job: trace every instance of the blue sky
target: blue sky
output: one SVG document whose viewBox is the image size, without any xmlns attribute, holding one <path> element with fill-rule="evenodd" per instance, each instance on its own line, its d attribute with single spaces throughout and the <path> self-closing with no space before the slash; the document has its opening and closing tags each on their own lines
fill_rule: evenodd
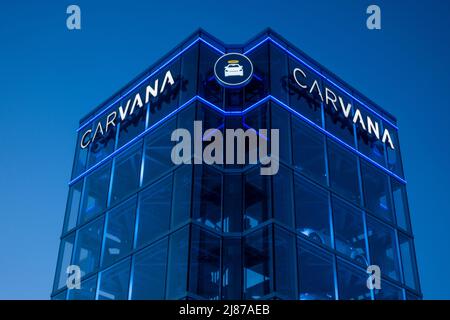
<svg viewBox="0 0 450 320">
<path fill-rule="evenodd" d="M 3 4 L 0 13 L 0 153 L 0 299 L 48 299 L 52 284 L 76 137 L 75 132 L 79 119 L 200 27 L 227 43 L 243 43 L 265 28 L 270 27 L 397 117 L 399 127 L 422 287 L 426 299 L 450 299 L 450 278 L 445 276 L 450 262 L 450 234 L 446 231 L 450 223 L 450 198 L 448 189 L 450 156 L 449 104 L 446 97 L 450 83 L 449 1 L 363 1 L 347 0 L 243 1 L 233 4 L 215 1 L 111 1 L 47 1 L 12 1 Z M 382 31 L 369 31 L 365 25 L 367 5 L 379 4 L 382 11 Z M 71 3 L 81 6 L 82 31 L 69 31 L 66 27 L 66 9 Z"/>
</svg>

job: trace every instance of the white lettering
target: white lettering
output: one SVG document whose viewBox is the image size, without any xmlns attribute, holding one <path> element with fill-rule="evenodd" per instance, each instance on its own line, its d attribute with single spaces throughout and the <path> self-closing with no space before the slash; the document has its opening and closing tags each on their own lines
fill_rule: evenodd
<svg viewBox="0 0 450 320">
<path fill-rule="evenodd" d="M 335 104 L 337 100 L 337 98 L 333 91 L 332 91 L 327 87 L 325 88 L 326 104 L 329 104 L 329 101 L 331 101 L 333 106 L 336 112 L 338 109 Z M 330 93 L 333 97 L 333 99 L 330 98 Z"/>
<path fill-rule="evenodd" d="M 293 72 L 293 75 L 296 82 L 301 88 L 306 89 L 307 87 L 307 85 L 301 84 L 298 79 L 297 76 L 297 72 L 299 72 L 304 76 L 302 77 L 306 78 L 306 74 L 299 68 L 295 68 Z"/>
<path fill-rule="evenodd" d="M 346 119 L 347 118 L 348 118 L 350 114 L 351 109 L 351 105 L 352 106 L 350 102 L 347 105 L 347 107 L 344 106 L 344 103 L 342 97 L 339 97 L 339 101 L 343 112 Z"/>
<path fill-rule="evenodd" d="M 88 129 L 83 135 L 81 139 L 81 140 L 80 144 L 82 149 L 84 149 L 89 146 L 90 142 L 91 144 L 91 139 L 88 139 L 86 142 L 86 137 L 93 131 L 90 129 Z"/>
<path fill-rule="evenodd" d="M 123 121 L 126 117 L 128 112 L 129 106 L 131 102 L 131 100 L 130 98 L 127 102 L 125 110 L 123 110 L 123 106 L 121 105 L 119 108 L 119 113 L 121 121 Z"/>
<path fill-rule="evenodd" d="M 314 80 L 313 84 L 309 92 L 311 95 L 313 92 L 315 87 L 316 89 L 317 87 L 317 91 L 320 97 L 322 102 L 324 101 L 321 91 L 321 90 L 317 81 L 318 80 Z"/>
<path fill-rule="evenodd" d="M 374 135 L 378 138 L 376 139 L 380 139 L 379 125 L 378 122 L 376 122 L 374 123 L 370 117 L 371 116 L 367 116 L 368 132 L 370 134 L 376 134 Z"/>
<path fill-rule="evenodd" d="M 151 87 L 149 84 L 146 88 L 146 96 L 145 103 L 148 103 L 150 100 L 150 95 L 153 95 L 151 96 L 156 97 L 158 93 L 158 79 L 156 79 L 154 83 L 154 87 Z"/>
<path fill-rule="evenodd" d="M 168 83 L 172 86 L 174 84 L 174 80 L 170 71 L 169 69 L 166 74 L 164 78 L 162 87 L 161 88 L 160 92 L 161 94 L 164 90 L 167 83 Z"/>
<path fill-rule="evenodd" d="M 297 85 L 303 89 L 307 89 L 309 93 L 318 95 L 322 101 L 328 105 L 331 104 L 337 112 L 339 110 L 335 103 L 339 100 L 340 109 L 345 117 L 346 118 L 350 117 L 352 109 L 352 103 L 350 102 L 346 103 L 342 97 L 335 94 L 332 90 L 325 86 L 325 102 L 318 80 L 315 80 L 310 88 L 305 84 L 299 81 L 298 75 L 300 74 L 306 79 L 307 75 L 299 68 L 295 68 L 293 71 L 293 76 Z M 378 139 L 380 139 L 380 124 L 369 116 L 364 119 L 360 109 L 355 108 L 352 121 L 362 129 L 373 135 Z M 384 129 L 382 138 L 381 139 L 383 143 L 388 144 L 391 149 L 394 149 L 394 147 L 391 136 L 388 130 Z"/>
<path fill-rule="evenodd" d="M 384 143 L 388 142 L 389 147 L 393 150 L 395 150 L 392 140 L 392 139 L 388 130 L 385 128 L 383 133 L 382 142 Z"/>
<path fill-rule="evenodd" d="M 118 112 L 114 111 L 107 116 L 107 120 L 106 125 L 105 132 L 109 132 L 108 131 L 110 125 L 115 126 L 115 121 L 117 114 L 117 113 Z"/>
<path fill-rule="evenodd" d="M 353 119 L 353 123 L 355 123 L 355 125 L 358 121 L 363 130 L 366 130 L 366 127 L 362 117 L 361 113 L 359 109 L 356 109 Z"/>
<path fill-rule="evenodd" d="M 134 100 L 132 107 L 130 111 L 130 115 L 134 113 L 134 108 L 135 110 L 136 105 L 140 108 L 144 107 L 143 106 L 143 103 L 141 97 L 139 93 L 137 93 Z"/>
<path fill-rule="evenodd" d="M 103 126 L 102 128 L 102 123 L 100 122 L 98 122 L 94 135 L 92 139 L 93 140 L 95 140 L 97 136 L 98 132 L 100 132 L 102 136 L 103 134 L 104 136 Z"/>
<path fill-rule="evenodd" d="M 104 125 L 99 121 L 96 125 L 96 129 L 92 139 L 86 140 L 86 138 L 93 132 L 90 130 L 86 131 L 80 143 L 81 148 L 85 148 L 91 143 L 98 138 L 99 135 L 104 135 L 110 130 L 111 126 L 115 127 L 116 125 L 117 116 L 119 116 L 119 121 L 124 121 L 128 115 L 133 115 L 136 107 L 143 108 L 144 104 L 141 95 L 138 91 L 136 94 L 128 99 L 125 105 L 121 105 L 114 111 L 110 113 L 104 121 Z M 159 79 L 155 79 L 152 87 L 149 83 L 146 87 L 146 92 L 145 103 L 149 103 L 150 99 L 150 95 L 155 98 L 159 95 L 158 94 L 163 92 L 168 85 L 173 86 L 175 82 L 172 75 L 169 69 L 164 76 L 163 85 L 160 91 L 158 91 L 159 85 Z"/>
</svg>

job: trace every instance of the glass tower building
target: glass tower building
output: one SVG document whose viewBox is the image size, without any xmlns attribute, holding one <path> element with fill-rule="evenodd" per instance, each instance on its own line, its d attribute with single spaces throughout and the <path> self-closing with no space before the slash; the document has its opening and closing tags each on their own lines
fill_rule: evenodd
<svg viewBox="0 0 450 320">
<path fill-rule="evenodd" d="M 132 81 L 80 121 L 72 173 L 51 299 L 303 299 L 418 299 L 422 297 L 418 276 L 396 121 L 392 116 L 271 30 L 266 30 L 243 46 L 228 46 L 200 29 L 153 66 Z M 202 121 L 204 130 L 212 128 L 223 133 L 228 129 L 279 129 L 279 171 L 273 175 L 260 175 L 261 164 L 174 164 L 170 156 L 177 142 L 170 138 L 176 128 L 185 128 L 194 134 L 194 121 Z M 250 82 L 239 88 L 222 87 L 215 78 L 214 63 L 227 52 L 243 53 L 253 63 L 253 75 Z M 68 265 L 79 266 L 81 273 L 81 289 L 67 289 Z M 381 272 L 381 289 L 368 289 L 368 265 L 378 265 Z"/>
</svg>

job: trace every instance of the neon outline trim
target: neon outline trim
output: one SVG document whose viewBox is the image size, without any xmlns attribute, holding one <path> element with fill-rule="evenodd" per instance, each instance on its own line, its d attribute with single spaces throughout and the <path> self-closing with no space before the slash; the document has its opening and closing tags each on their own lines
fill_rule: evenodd
<svg viewBox="0 0 450 320">
<path fill-rule="evenodd" d="M 339 85 L 306 62 L 302 59 L 298 57 L 282 45 L 269 36 L 268 36 L 243 53 L 246 55 L 268 41 L 272 42 L 289 55 L 307 67 L 315 73 L 327 81 L 360 104 L 369 111 L 387 123 L 398 131 L 398 126 L 371 108 Z M 97 119 L 111 107 L 138 87 L 143 83 L 160 71 L 198 42 L 200 41 L 207 45 L 222 55 L 226 54 L 221 50 L 205 40 L 203 38 L 199 37 L 159 67 L 133 87 L 123 94 L 113 102 L 111 103 L 92 118 L 88 120 L 77 129 L 77 132 L 89 125 L 92 122 Z"/>
<path fill-rule="evenodd" d="M 351 146 L 309 119 L 283 102 L 271 95 L 269 95 L 243 110 L 241 111 L 226 111 L 203 98 L 196 95 L 146 129 L 138 135 L 91 167 L 87 169 L 69 182 L 69 186 L 70 186 L 112 158 L 120 153 L 125 149 L 154 129 L 169 118 L 183 109 L 192 103 L 198 101 L 226 116 L 242 116 L 264 103 L 270 100 L 277 104 L 309 124 L 322 133 L 340 144 L 357 155 L 361 157 L 386 173 L 397 179 L 399 181 L 406 185 L 406 180 L 402 178 L 393 172 L 379 164 L 362 153 L 354 147 Z"/>
</svg>

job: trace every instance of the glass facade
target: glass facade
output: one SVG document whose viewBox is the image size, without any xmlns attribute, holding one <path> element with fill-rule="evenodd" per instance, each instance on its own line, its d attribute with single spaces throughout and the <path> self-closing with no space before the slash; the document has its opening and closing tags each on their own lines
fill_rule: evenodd
<svg viewBox="0 0 450 320">
<path fill-rule="evenodd" d="M 77 143 L 52 295 L 53 299 L 284 299 L 292 300 L 377 299 L 406 299 L 421 297 L 406 190 L 395 118 L 376 106 L 270 30 L 241 47 L 229 48 L 203 31 L 196 33 L 157 65 L 147 71 L 82 120 L 76 138 Z M 279 171 L 274 175 L 260 175 L 261 164 L 174 164 L 170 155 L 176 143 L 170 138 L 174 129 L 185 128 L 194 136 L 194 121 L 202 121 L 204 129 L 214 129 L 224 133 L 226 129 L 280 129 Z M 350 104 L 379 124 L 378 130 L 389 128 L 395 149 L 361 128 L 357 122 L 343 116 L 312 91 L 300 90 L 291 71 L 301 67 L 305 74 L 305 85 L 327 87 Z M 214 62 L 226 52 L 242 52 L 253 62 L 254 73 L 250 83 L 240 89 L 222 88 L 214 78 Z M 381 270 L 381 289 L 371 290 L 366 286 L 368 265 L 378 265 Z M 81 289 L 68 289 L 66 269 L 71 264 L 81 268 Z M 150 98 L 140 103 L 132 98 L 137 91 Z M 88 147 L 82 148 L 88 129 L 94 137 Z M 153 86 L 150 94 L 141 87 L 148 83 Z M 124 114 L 125 107 L 136 108 L 134 113 Z M 113 111 L 119 121 L 112 123 Z M 198 155 L 194 152 L 191 158 L 193 163 Z M 106 125 L 99 129 L 98 122 Z"/>
</svg>

